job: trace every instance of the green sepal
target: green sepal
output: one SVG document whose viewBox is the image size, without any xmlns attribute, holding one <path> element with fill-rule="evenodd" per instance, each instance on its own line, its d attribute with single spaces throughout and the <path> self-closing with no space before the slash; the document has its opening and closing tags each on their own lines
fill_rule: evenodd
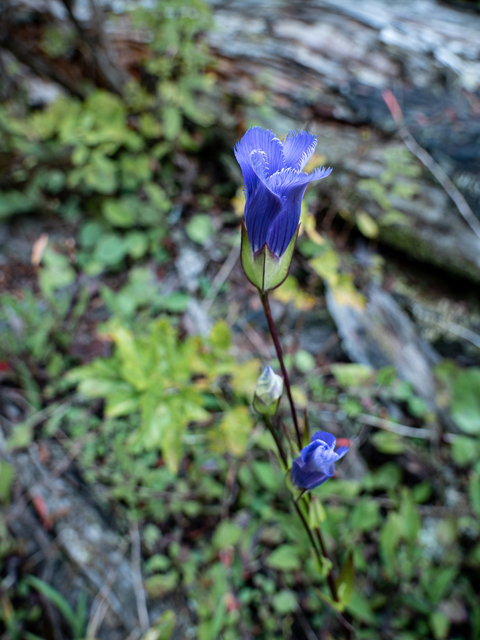
<svg viewBox="0 0 480 640">
<path fill-rule="evenodd" d="M 275 415 L 277 411 L 280 402 L 280 398 L 273 402 L 269 404 L 264 403 L 257 395 L 255 395 L 253 405 L 254 409 L 261 415 L 270 416 L 270 417 Z"/>
<path fill-rule="evenodd" d="M 241 261 L 244 272 L 249 281 L 262 293 L 269 291 L 278 287 L 284 282 L 288 275 L 298 234 L 299 227 L 283 255 L 279 258 L 270 250 L 266 244 L 260 249 L 254 253 L 251 248 L 248 237 L 245 223 L 243 220 L 242 227 Z"/>
</svg>

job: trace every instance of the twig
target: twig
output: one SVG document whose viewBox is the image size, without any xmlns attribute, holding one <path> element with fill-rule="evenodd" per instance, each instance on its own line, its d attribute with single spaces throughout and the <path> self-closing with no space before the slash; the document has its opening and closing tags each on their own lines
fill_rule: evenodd
<svg viewBox="0 0 480 640">
<path fill-rule="evenodd" d="M 414 315 L 421 320 L 435 324 L 445 330 L 469 342 L 476 347 L 480 349 L 480 335 L 454 322 L 445 322 L 442 320 L 437 318 L 435 314 L 423 308 L 417 304 L 413 304 L 409 306 Z"/>
<path fill-rule="evenodd" d="M 45 478 L 45 479 L 37 482 L 20 496 L 11 512 L 5 517 L 5 522 L 7 525 L 19 517 L 30 501 L 36 494 L 38 489 L 47 484 L 52 480 L 57 478 L 66 470 L 73 460 L 76 455 L 81 451 L 86 442 L 92 438 L 92 434 L 88 434 L 87 436 L 73 445 L 71 449 Z M 70 453 L 74 448 L 74 454 Z"/>
<path fill-rule="evenodd" d="M 208 311 L 213 303 L 221 287 L 237 263 L 239 255 L 239 249 L 237 244 L 235 244 L 218 272 L 213 280 L 209 290 L 206 295 L 201 305 L 204 311 Z"/>
<path fill-rule="evenodd" d="M 85 98 L 85 94 L 76 83 L 72 82 L 69 78 L 62 73 L 58 71 L 49 64 L 41 57 L 32 53 L 26 48 L 8 34 L 0 40 L 0 46 L 12 53 L 18 61 L 31 69 L 37 76 L 49 78 L 69 91 L 72 95 L 81 99 Z"/>
<path fill-rule="evenodd" d="M 77 18 L 73 10 L 71 0 L 62 0 L 77 31 L 81 39 L 88 47 L 91 53 L 95 65 L 107 88 L 112 92 L 122 96 L 123 94 L 123 86 L 127 78 L 126 73 L 111 60 L 108 51 L 105 35 L 102 27 L 103 21 L 98 18 L 98 10 L 92 0 L 90 2 L 95 19 L 95 32 L 96 38 L 91 36 L 88 31 Z"/>
<path fill-rule="evenodd" d="M 86 638 L 96 638 L 98 629 L 100 628 L 108 606 L 108 597 L 127 548 L 127 544 L 125 540 L 118 546 L 118 552 L 121 554 L 121 558 L 115 567 L 111 569 L 105 581 L 92 602 L 90 618 L 87 627 Z"/>
<path fill-rule="evenodd" d="M 132 573 L 136 599 L 138 615 L 140 626 L 143 633 L 147 632 L 150 626 L 141 570 L 141 541 L 137 521 L 131 518 L 130 525 L 131 555 Z"/>
<path fill-rule="evenodd" d="M 444 190 L 454 203 L 458 210 L 477 237 L 480 238 L 480 222 L 477 218 L 461 193 L 445 172 L 426 150 L 418 144 L 404 124 L 402 111 L 393 93 L 388 89 L 382 93 L 383 98 L 393 117 L 398 127 L 399 125 L 398 133 L 407 147 L 436 178 Z"/>
</svg>

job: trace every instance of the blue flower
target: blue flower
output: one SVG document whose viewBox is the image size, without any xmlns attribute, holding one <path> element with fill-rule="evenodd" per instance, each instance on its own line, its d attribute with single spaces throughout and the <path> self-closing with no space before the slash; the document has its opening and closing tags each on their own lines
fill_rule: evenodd
<svg viewBox="0 0 480 640">
<path fill-rule="evenodd" d="M 271 131 L 256 127 L 251 127 L 235 147 L 235 156 L 242 170 L 245 184 L 246 201 L 244 218 L 250 246 L 254 254 L 266 245 L 278 258 L 282 256 L 296 233 L 300 219 L 302 200 L 308 183 L 328 176 L 333 169 L 318 168 L 310 174 L 301 171 L 315 152 L 317 137 L 306 131 L 290 131 L 283 143 Z"/>
<path fill-rule="evenodd" d="M 313 435 L 311 443 L 301 450 L 301 455 L 293 460 L 291 474 L 293 483 L 299 487 L 307 490 L 315 488 L 326 481 L 334 475 L 334 464 L 347 453 L 348 447 L 339 447 L 335 452 L 336 439 L 331 433 L 318 431 Z"/>
</svg>

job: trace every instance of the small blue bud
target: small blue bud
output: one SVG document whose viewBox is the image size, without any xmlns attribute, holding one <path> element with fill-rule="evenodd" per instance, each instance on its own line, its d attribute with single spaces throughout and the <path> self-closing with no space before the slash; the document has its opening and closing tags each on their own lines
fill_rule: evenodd
<svg viewBox="0 0 480 640">
<path fill-rule="evenodd" d="M 312 436 L 311 443 L 301 450 L 301 455 L 293 460 L 291 472 L 292 482 L 301 489 L 309 490 L 314 488 L 325 482 L 334 475 L 334 464 L 347 453 L 348 449 L 346 446 L 340 447 L 335 452 L 336 440 L 331 433 L 318 431 Z"/>
</svg>

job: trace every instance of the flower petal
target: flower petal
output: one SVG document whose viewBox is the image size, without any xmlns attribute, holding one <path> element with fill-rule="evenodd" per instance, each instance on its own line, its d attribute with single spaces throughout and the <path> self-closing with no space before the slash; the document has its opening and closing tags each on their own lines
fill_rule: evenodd
<svg viewBox="0 0 480 640">
<path fill-rule="evenodd" d="M 303 462 L 307 462 L 308 457 L 312 454 L 314 450 L 318 447 L 320 443 L 318 442 L 311 442 L 301 450 L 300 454 Z"/>
<path fill-rule="evenodd" d="M 343 446 L 341 447 L 339 447 L 335 452 L 338 461 L 341 458 L 348 452 L 349 448 L 350 447 Z"/>
<path fill-rule="evenodd" d="M 283 144 L 283 150 L 286 166 L 298 170 L 303 169 L 313 154 L 315 150 L 317 142 L 317 138 L 315 135 L 305 131 L 299 131 L 291 130 L 288 134 Z"/>
<path fill-rule="evenodd" d="M 310 465 L 303 464 L 300 458 L 295 458 L 292 463 L 291 475 L 293 483 L 300 488 L 309 490 L 318 486 L 328 480 L 331 476 L 316 469 Z"/>
<path fill-rule="evenodd" d="M 325 443 L 329 448 L 333 450 L 336 444 L 336 440 L 334 436 L 329 432 L 317 431 L 311 438 L 312 441 L 321 441 Z"/>
<path fill-rule="evenodd" d="M 284 199 L 274 193 L 268 188 L 264 182 L 257 178 L 256 182 L 247 194 L 244 217 L 247 233 L 251 248 L 255 252 L 262 248 L 267 241 L 268 232 L 272 224 L 283 209 L 284 203 Z"/>
<path fill-rule="evenodd" d="M 266 155 L 268 166 L 268 175 L 276 172 L 285 167 L 282 142 L 278 139 L 272 131 L 266 130 L 260 127 L 251 127 L 237 144 L 234 148 L 235 156 L 242 170 L 247 196 L 252 191 L 255 185 L 257 178 L 251 164 L 251 153 L 258 150 L 263 151 Z"/>
<path fill-rule="evenodd" d="M 270 176 L 267 181 L 271 189 L 277 194 L 286 198 L 283 210 L 270 227 L 267 237 L 267 243 L 269 247 L 278 257 L 284 253 L 295 234 L 300 220 L 302 199 L 306 188 L 309 182 L 328 176 L 332 170 L 323 168 L 314 170 L 310 175 L 302 172 L 295 171 L 291 169 L 285 169 Z"/>
</svg>

